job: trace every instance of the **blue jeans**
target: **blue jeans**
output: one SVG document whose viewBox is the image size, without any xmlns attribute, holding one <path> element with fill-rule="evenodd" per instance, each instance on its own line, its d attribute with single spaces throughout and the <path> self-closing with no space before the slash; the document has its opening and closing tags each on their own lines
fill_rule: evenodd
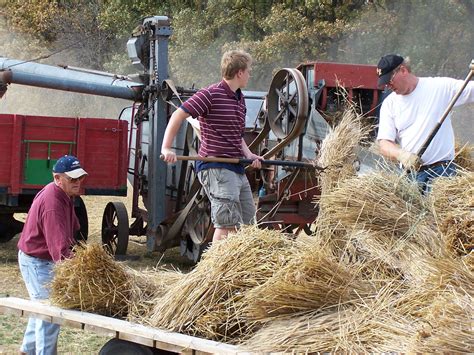
<svg viewBox="0 0 474 355">
<path fill-rule="evenodd" d="M 49 288 L 48 284 L 52 281 L 54 275 L 53 270 L 54 263 L 50 261 L 44 260 L 29 256 L 21 251 L 19 251 L 18 256 L 19 265 L 21 273 L 31 300 L 44 300 L 49 298 Z M 21 351 L 30 354 L 46 355 L 57 354 L 57 344 L 60 327 L 59 325 L 38 319 L 33 318 L 29 318 L 21 347 Z"/>
<path fill-rule="evenodd" d="M 420 171 L 416 173 L 416 179 L 421 189 L 423 194 L 428 194 L 431 190 L 431 185 L 433 180 L 438 177 L 443 177 L 441 176 L 447 177 L 456 175 L 456 169 L 455 164 L 451 162 L 448 164 L 444 164 L 440 165 L 424 170 Z"/>
</svg>

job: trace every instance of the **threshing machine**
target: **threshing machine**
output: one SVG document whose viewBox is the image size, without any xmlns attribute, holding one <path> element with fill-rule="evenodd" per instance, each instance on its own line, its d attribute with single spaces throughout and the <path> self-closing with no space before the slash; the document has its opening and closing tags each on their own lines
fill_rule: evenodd
<svg viewBox="0 0 474 355">
<path fill-rule="evenodd" d="M 133 79 L 101 72 L 51 66 L 0 58 L 0 97 L 10 83 L 20 84 L 127 99 L 134 103 L 122 113 L 119 121 L 128 121 L 129 166 L 127 172 L 133 188 L 133 198 L 131 216 L 134 220 L 130 225 L 126 208 L 121 202 L 109 202 L 105 209 L 102 224 L 102 241 L 116 254 L 126 254 L 129 235 L 146 236 L 148 251 L 163 250 L 180 244 L 182 253 L 196 261 L 213 234 L 208 202 L 195 175 L 193 161 L 181 161 L 173 165 L 168 165 L 159 159 L 163 135 L 169 118 L 175 106 L 197 91 L 177 86 L 168 79 L 168 42 L 172 32 L 169 19 L 163 15 L 144 19 L 127 43 L 129 57 L 139 72 Z M 380 101 L 375 66 L 314 62 L 303 64 L 296 68 L 282 69 L 275 74 L 268 92 L 244 92 L 248 109 L 246 121 L 246 139 L 250 149 L 266 158 L 293 161 L 307 161 L 316 158 L 318 146 L 329 130 L 328 114 L 340 109 L 340 89 L 346 90 L 349 98 L 360 105 L 361 111 L 368 115 L 376 116 L 376 109 Z M 258 171 L 247 171 L 249 179 L 258 199 L 258 217 L 260 225 L 292 232 L 304 230 L 308 233 L 317 213 L 311 202 L 318 193 L 314 169 L 270 166 Z M 191 126 L 187 123 L 179 131 L 173 145 L 179 155 L 196 155 L 199 141 Z M 7 188 L 3 190 L 8 197 L 0 200 L 0 210 L 7 205 L 11 214 L 12 206 L 8 204 L 14 194 L 20 196 L 26 192 Z M 84 157 L 80 150 L 73 150 L 81 161 Z M 91 168 L 85 163 L 85 170 Z"/>
</svg>

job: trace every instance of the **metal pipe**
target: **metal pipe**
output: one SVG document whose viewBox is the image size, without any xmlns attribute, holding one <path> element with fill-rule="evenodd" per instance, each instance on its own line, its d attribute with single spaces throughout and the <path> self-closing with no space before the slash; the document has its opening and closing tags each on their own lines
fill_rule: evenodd
<svg viewBox="0 0 474 355">
<path fill-rule="evenodd" d="M 114 75 L 108 76 L 101 74 L 86 72 L 82 72 L 66 68 L 30 62 L 26 62 L 0 57 L 0 86 L 12 83 L 80 93 L 139 101 L 142 99 L 143 84 L 122 79 Z"/>
</svg>

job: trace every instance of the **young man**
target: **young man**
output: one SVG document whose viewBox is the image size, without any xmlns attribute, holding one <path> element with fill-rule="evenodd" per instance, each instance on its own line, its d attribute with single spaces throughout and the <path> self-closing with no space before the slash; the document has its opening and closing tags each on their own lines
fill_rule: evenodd
<svg viewBox="0 0 474 355">
<path fill-rule="evenodd" d="M 252 167 L 261 168 L 260 156 L 253 154 L 249 149 L 243 138 L 245 126 L 246 107 L 241 89 L 247 86 L 250 75 L 252 59 L 250 55 L 244 51 L 234 50 L 224 53 L 221 62 L 222 81 L 199 91 L 172 114 L 164 135 L 162 147 L 162 153 L 166 162 L 171 163 L 176 162 L 176 154 L 171 148 L 172 143 L 182 123 L 187 117 L 191 116 L 199 119 L 201 134 L 201 142 L 198 156 L 205 157 L 247 158 L 253 160 Z M 213 242 L 224 239 L 230 231 L 234 231 L 240 224 L 250 224 L 255 217 L 256 210 L 250 186 L 245 174 L 243 165 L 238 164 L 199 162 L 195 165 L 198 177 L 211 203 L 211 216 L 215 229 L 213 237 Z"/>
<path fill-rule="evenodd" d="M 64 156 L 57 161 L 53 168 L 53 181 L 44 187 L 34 198 L 18 243 L 18 258 L 20 270 L 31 300 L 43 300 L 49 297 L 49 284 L 53 278 L 53 267 L 55 263 L 71 256 L 71 247 L 75 243 L 74 234 L 80 227 L 74 209 L 73 197 L 80 195 L 81 182 L 87 174 L 82 168 L 79 161 L 73 156 Z M 33 318 L 29 318 L 20 352 L 22 354 L 56 354 L 59 331 L 59 325 Z"/>
<path fill-rule="evenodd" d="M 418 77 L 411 72 L 409 59 L 393 54 L 389 54 L 380 59 L 377 69 L 379 86 L 385 86 L 393 91 L 383 102 L 380 112 L 379 130 L 377 138 L 382 154 L 388 158 L 397 160 L 407 169 L 416 174 L 416 178 L 424 192 L 428 191 L 431 181 L 435 178 L 441 176 L 450 176 L 455 174 L 455 168 L 452 162 L 454 158 L 454 135 L 450 116 L 446 119 L 420 160 L 416 153 L 422 146 L 440 119 L 452 99 L 463 85 L 463 81 L 445 77 Z M 474 82 L 469 82 L 456 103 L 456 107 L 466 103 L 474 102 Z"/>
</svg>

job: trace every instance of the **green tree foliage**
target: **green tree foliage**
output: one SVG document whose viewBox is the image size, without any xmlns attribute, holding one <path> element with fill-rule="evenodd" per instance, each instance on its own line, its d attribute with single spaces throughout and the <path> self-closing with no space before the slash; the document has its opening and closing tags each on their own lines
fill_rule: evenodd
<svg viewBox="0 0 474 355">
<path fill-rule="evenodd" d="M 47 41 L 52 41 L 56 39 L 57 29 L 54 25 L 54 19 L 58 16 L 60 12 L 58 3 L 54 1 L 44 0 L 23 1 L 17 0 L 6 0 L 4 6 L 12 27 L 20 30 L 25 33 L 31 34 L 42 38 Z"/>
</svg>

